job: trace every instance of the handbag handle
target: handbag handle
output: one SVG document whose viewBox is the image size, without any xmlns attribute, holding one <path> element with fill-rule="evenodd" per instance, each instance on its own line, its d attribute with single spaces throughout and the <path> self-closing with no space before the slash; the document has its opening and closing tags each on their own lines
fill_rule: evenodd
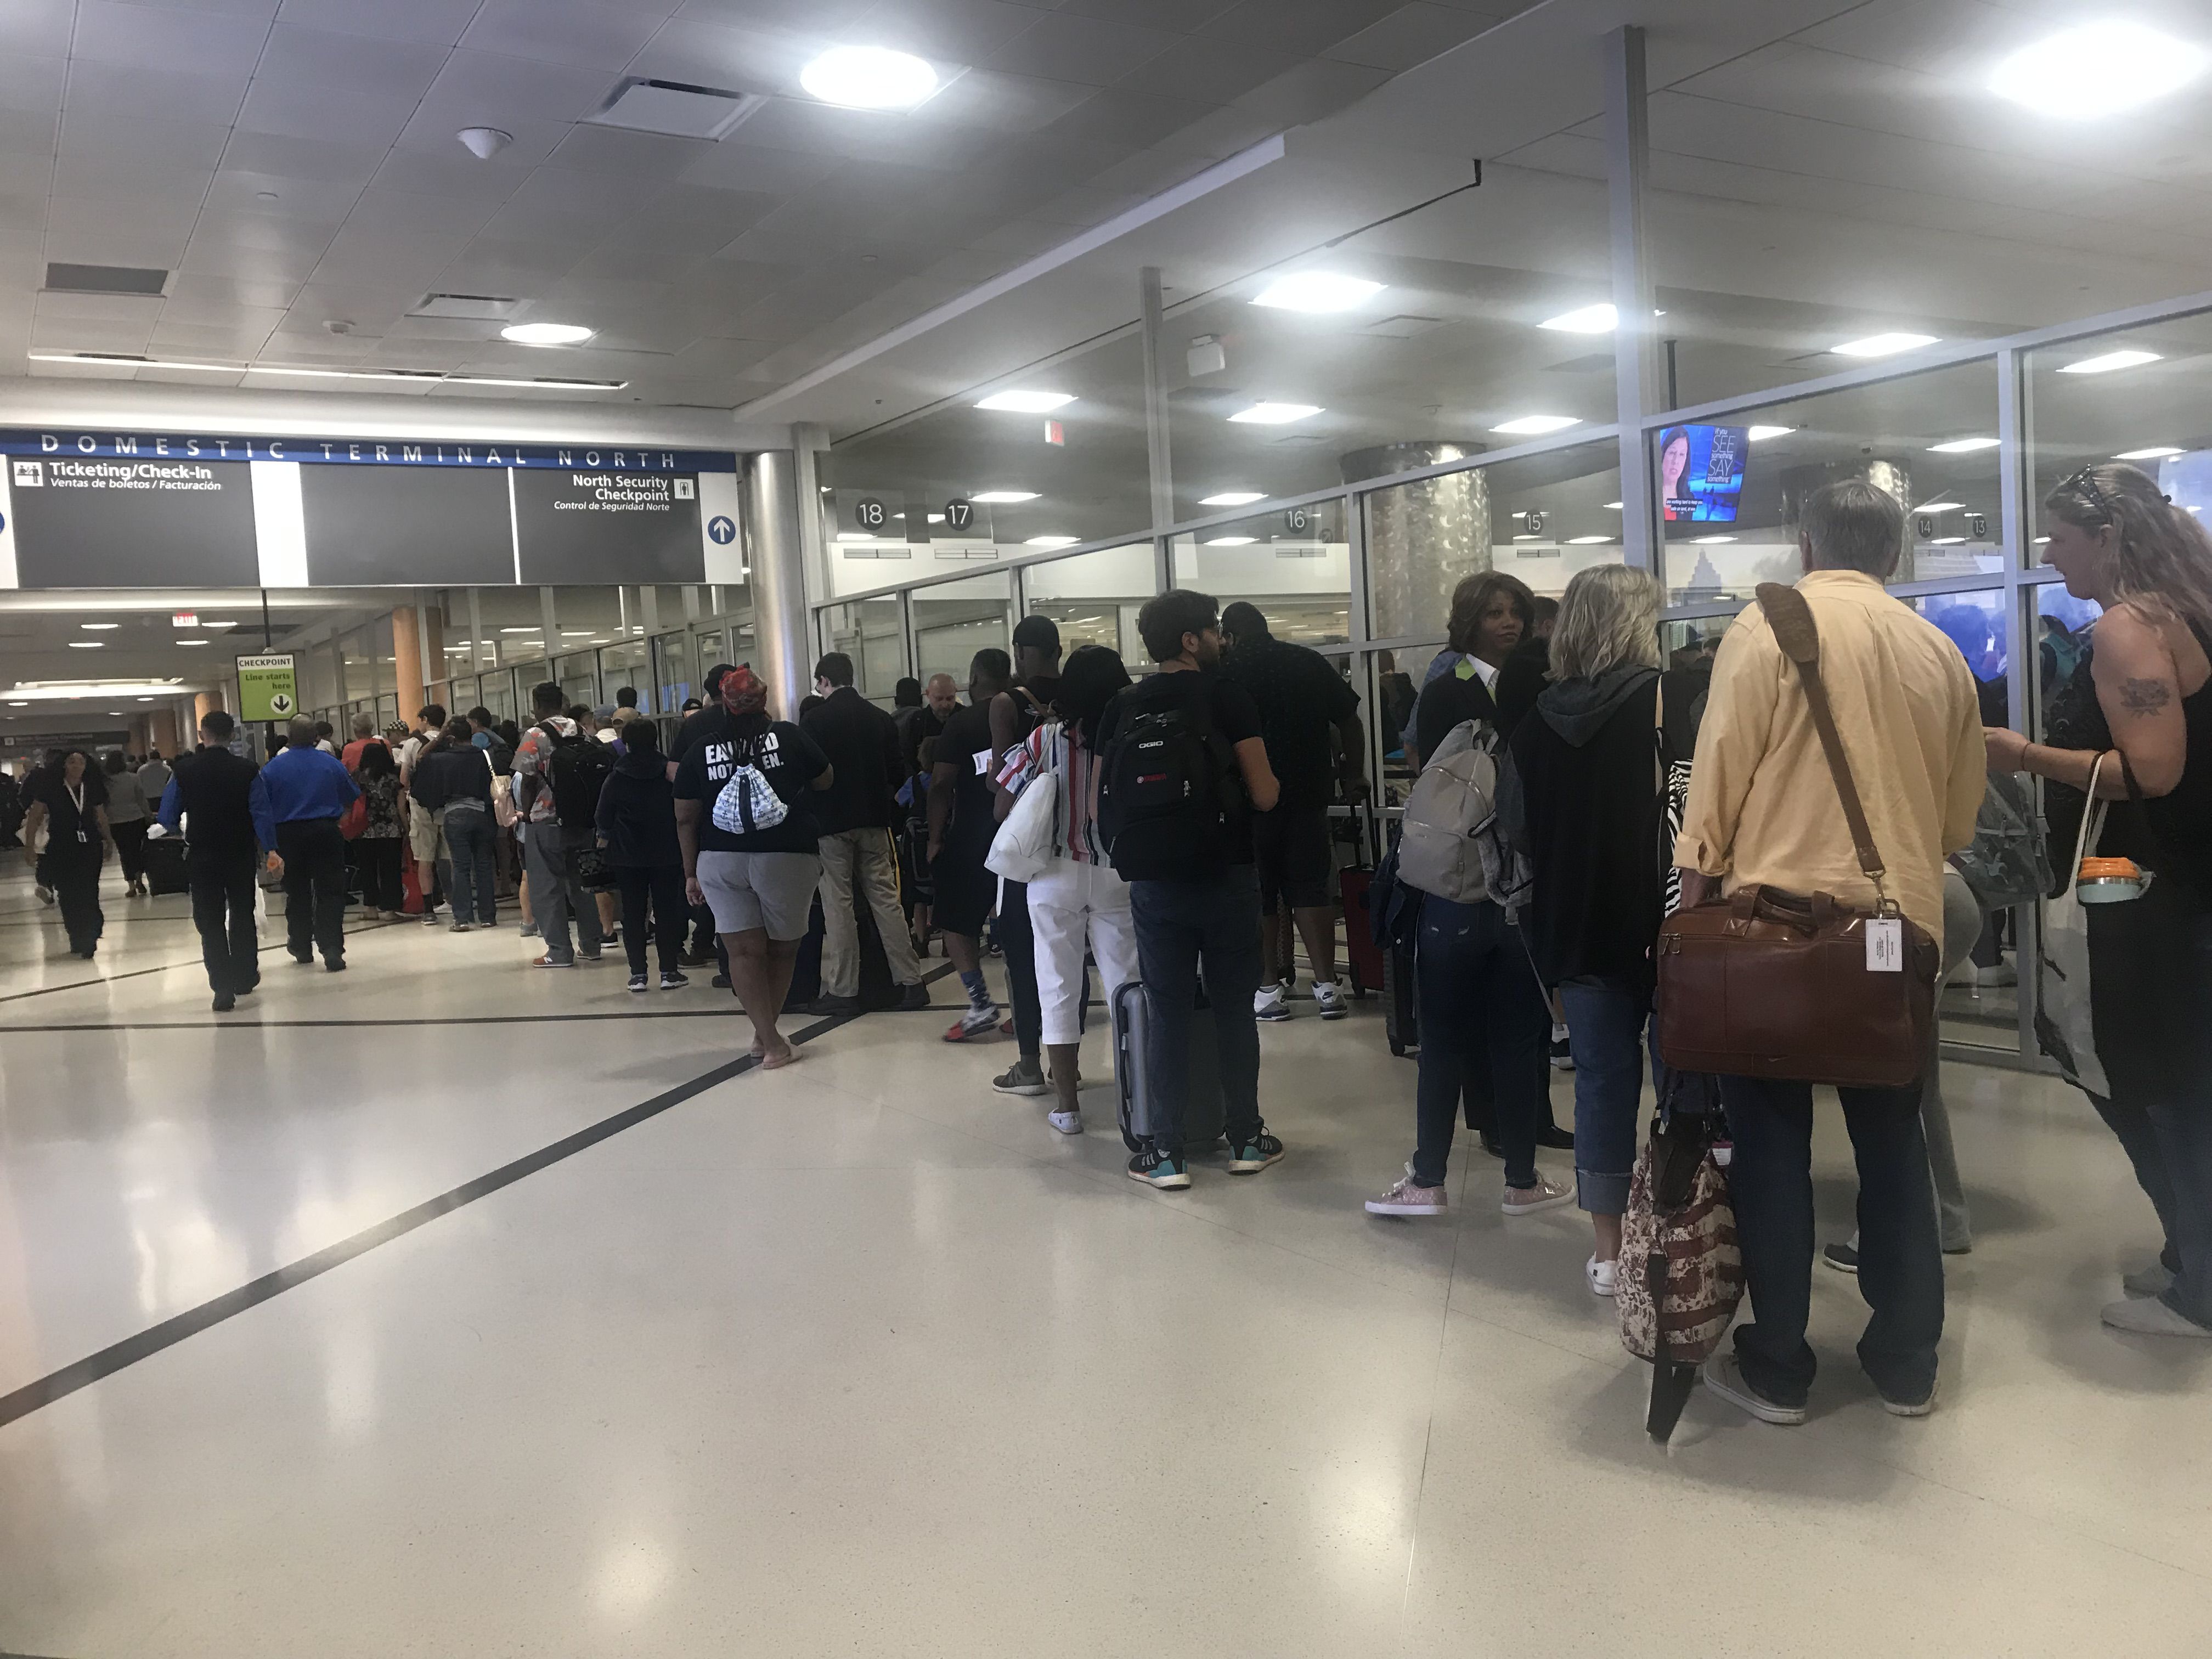
<svg viewBox="0 0 2212 1659">
<path fill-rule="evenodd" d="M 1838 790 L 1861 868 L 1875 885 L 1879 908 L 1887 915 L 1895 908 L 1886 894 L 1883 880 L 1886 870 L 1866 816 L 1834 719 L 1820 670 L 1820 649 L 1816 624 L 1808 601 L 1796 588 L 1778 583 L 1760 583 L 1755 593 L 1784 654 L 1796 665 L 1826 762 Z"/>
</svg>

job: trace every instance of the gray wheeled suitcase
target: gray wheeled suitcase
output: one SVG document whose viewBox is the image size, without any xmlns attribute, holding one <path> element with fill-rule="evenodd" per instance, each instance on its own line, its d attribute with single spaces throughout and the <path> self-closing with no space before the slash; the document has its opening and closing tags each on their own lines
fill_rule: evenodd
<svg viewBox="0 0 2212 1659">
<path fill-rule="evenodd" d="M 1150 1012 L 1142 982 L 1132 981 L 1115 989 L 1111 1006 L 1120 1124 L 1125 1143 L 1133 1152 L 1142 1149 L 1153 1121 L 1143 1056 Z M 1189 1077 L 1183 1127 L 1183 1146 L 1186 1155 L 1207 1150 L 1222 1137 L 1226 1115 L 1218 1078 L 1218 1057 L 1211 1006 L 1201 987 L 1190 1030 Z"/>
</svg>

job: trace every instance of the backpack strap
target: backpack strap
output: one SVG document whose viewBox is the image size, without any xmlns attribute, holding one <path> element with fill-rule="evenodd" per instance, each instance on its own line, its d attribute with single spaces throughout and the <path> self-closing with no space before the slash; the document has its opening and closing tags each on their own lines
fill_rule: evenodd
<svg viewBox="0 0 2212 1659">
<path fill-rule="evenodd" d="M 1796 588 L 1778 583 L 1760 583 L 1757 589 L 1757 598 L 1783 653 L 1796 665 L 1823 751 L 1838 793 L 1862 870 L 1873 883 L 1881 908 L 1886 912 L 1893 908 L 1884 889 L 1885 866 L 1868 821 L 1832 714 L 1820 669 L 1820 649 L 1816 623 L 1808 603 Z"/>
</svg>

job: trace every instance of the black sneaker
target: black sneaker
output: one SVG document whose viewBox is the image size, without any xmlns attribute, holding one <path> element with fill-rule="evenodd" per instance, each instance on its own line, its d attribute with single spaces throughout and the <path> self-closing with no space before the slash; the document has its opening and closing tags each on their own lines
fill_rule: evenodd
<svg viewBox="0 0 2212 1659">
<path fill-rule="evenodd" d="M 1156 1148 L 1148 1148 L 1129 1159 L 1127 1171 L 1131 1178 L 1162 1188 L 1187 1188 L 1191 1182 L 1182 1157 Z"/>
<path fill-rule="evenodd" d="M 992 1085 L 996 1091 L 1018 1096 L 1041 1097 L 1050 1092 L 1050 1085 L 1043 1076 L 1040 1061 L 1036 1058 L 1021 1057 L 1005 1073 L 994 1078 Z"/>
<path fill-rule="evenodd" d="M 1249 1174 L 1261 1170 L 1284 1156 L 1284 1148 L 1280 1140 L 1266 1131 L 1263 1126 L 1257 1133 L 1243 1137 L 1231 1135 L 1230 1139 L 1230 1174 Z"/>
<path fill-rule="evenodd" d="M 927 984 L 917 982 L 902 988 L 901 1000 L 896 1005 L 898 1011 L 909 1012 L 927 1009 L 932 1006 L 932 999 Z"/>
<path fill-rule="evenodd" d="M 729 975 L 724 973 L 717 973 L 713 978 L 711 983 L 714 988 L 731 988 L 731 981 Z"/>
<path fill-rule="evenodd" d="M 326 958 L 325 964 L 326 971 L 332 973 L 345 971 L 348 964 L 343 956 Z"/>
<path fill-rule="evenodd" d="M 823 1018 L 839 1018 L 859 1015 L 862 1011 L 858 996 L 848 997 L 823 995 L 805 1005 L 800 1011 L 811 1016 Z"/>
<path fill-rule="evenodd" d="M 313 966 L 314 960 L 313 953 L 310 951 L 307 952 L 293 951 L 289 953 L 296 965 L 306 966 Z"/>
<path fill-rule="evenodd" d="M 1535 1143 L 1538 1147 L 1559 1150 L 1573 1150 L 1574 1138 L 1571 1132 L 1553 1126 L 1539 1133 Z"/>
<path fill-rule="evenodd" d="M 678 970 L 672 969 L 662 972 L 659 977 L 659 988 L 663 990 L 680 989 L 689 986 L 690 981 L 687 975 Z"/>
<path fill-rule="evenodd" d="M 649 983 L 647 975 L 641 972 L 630 975 L 628 981 L 628 990 L 635 994 L 644 994 L 649 990 Z"/>
<path fill-rule="evenodd" d="M 1826 1265 L 1838 1272 L 1856 1275 L 1860 1268 L 1860 1255 L 1855 1246 L 1846 1243 L 1831 1243 L 1823 1247 L 1822 1259 Z"/>
<path fill-rule="evenodd" d="M 236 1005 L 234 994 L 228 992 L 216 993 L 213 999 L 213 1012 L 220 1013 L 232 1012 Z"/>
</svg>

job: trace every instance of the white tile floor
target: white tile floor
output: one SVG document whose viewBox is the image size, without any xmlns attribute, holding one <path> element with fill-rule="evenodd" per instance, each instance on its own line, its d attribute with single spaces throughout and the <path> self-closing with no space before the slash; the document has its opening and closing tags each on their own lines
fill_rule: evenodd
<svg viewBox="0 0 2212 1659">
<path fill-rule="evenodd" d="M 1887 1418 L 1850 1360 L 1861 1310 L 1850 1279 L 1820 1273 L 1814 1337 L 1826 1364 L 1807 1428 L 1765 1429 L 1698 1395 L 1668 1451 L 1640 1432 L 1644 1377 L 1580 1280 L 1587 1231 L 1572 1211 L 1505 1224 L 1490 1159 L 1460 1159 L 1450 1223 L 1383 1223 L 1358 1208 L 1406 1156 L 1413 1066 L 1389 1058 L 1371 1004 L 1350 1022 L 1265 1028 L 1266 1103 L 1291 1156 L 1249 1182 L 1200 1165 L 1190 1193 L 1157 1194 L 1122 1180 L 1115 1136 L 1055 1137 L 1034 1103 L 988 1091 L 1012 1046 L 945 1047 L 936 1017 L 877 1015 L 814 1039 L 793 1071 L 738 1077 L 0 1426 L 0 1650 L 56 1656 L 1161 1655 L 2203 1655 L 2212 1644 L 2212 1352 L 2112 1336 L 2094 1322 L 2119 1268 L 2147 1259 L 2151 1218 L 2108 1135 L 2063 1088 L 1996 1070 L 1947 1073 L 1979 1225 L 1976 1253 L 1953 1261 L 1943 1409 L 1923 1423 Z M 710 989 L 631 998 L 615 968 L 534 975 L 513 931 L 462 938 L 403 925 L 358 935 L 343 977 L 270 957 L 264 991 L 219 1028 L 180 899 L 110 903 L 109 944 L 90 966 L 66 958 L 11 862 L 0 875 L 0 1396 L 729 1060 L 742 1029 L 726 1007 Z M 1835 1123 L 1824 1121 L 1820 1197 L 1834 1233 L 1846 1231 L 1851 1190 Z"/>
</svg>

